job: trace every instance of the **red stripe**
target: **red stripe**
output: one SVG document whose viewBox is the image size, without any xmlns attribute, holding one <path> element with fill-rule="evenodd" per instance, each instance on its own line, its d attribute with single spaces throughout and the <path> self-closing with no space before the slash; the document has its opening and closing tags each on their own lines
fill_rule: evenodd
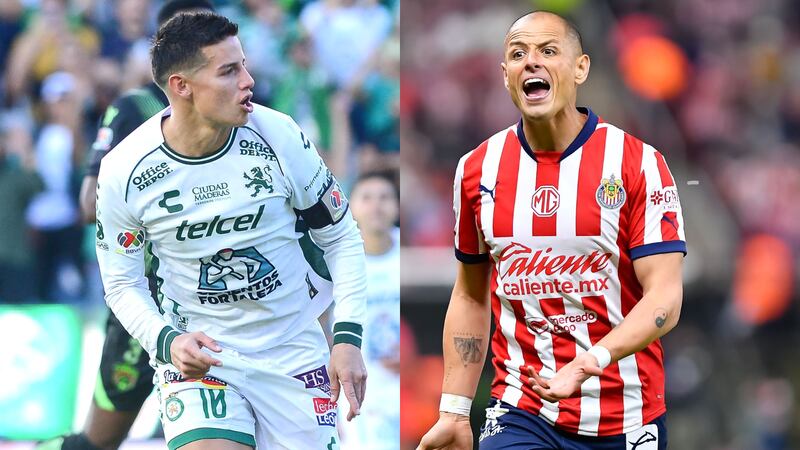
<svg viewBox="0 0 800 450">
<path fill-rule="evenodd" d="M 558 188 L 560 169 L 560 164 L 549 164 L 541 162 L 537 163 L 536 178 L 536 189 L 546 186 L 552 186 L 557 192 Z M 540 217 L 533 213 L 532 228 L 532 232 L 533 236 L 555 236 L 557 228 L 557 212 L 549 217 Z M 539 192 L 535 192 L 534 197 L 536 197 Z"/>
<path fill-rule="evenodd" d="M 534 346 L 535 340 L 535 336 L 529 330 L 527 326 L 526 316 L 522 301 L 518 300 L 509 300 L 515 316 L 515 338 L 521 349 L 524 363 L 523 366 L 532 365 L 537 372 L 541 371 L 543 365 Z M 527 372 L 524 370 L 521 380 L 523 383 L 522 390 L 523 394 L 518 404 L 521 409 L 535 413 L 538 413 L 542 406 L 542 401 L 532 390 L 529 386 Z"/>
<path fill-rule="evenodd" d="M 577 433 L 580 422 L 580 389 L 572 397 L 559 401 L 559 414 L 556 422 L 556 426 L 568 432 Z M 556 371 L 574 359 L 576 355 L 576 343 L 573 337 L 567 333 L 559 333 L 551 332 L 554 358 L 555 358 Z M 545 317 L 565 314 L 565 309 L 562 297 L 556 298 L 547 298 L 539 300 L 541 309 Z"/>
<path fill-rule="evenodd" d="M 597 130 L 583 146 L 579 170 L 577 194 L 576 236 L 599 236 L 601 231 L 601 221 L 600 206 L 596 200 L 596 192 L 601 182 L 607 132 L 607 128 L 603 127 Z"/>
<path fill-rule="evenodd" d="M 513 233 L 513 219 L 520 161 L 521 145 L 514 132 L 509 131 L 506 136 L 499 163 L 497 179 L 495 186 L 495 204 L 493 218 L 493 237 L 511 237 Z"/>
<path fill-rule="evenodd" d="M 622 434 L 624 414 L 623 393 L 624 384 L 621 378 L 618 363 L 613 363 L 606 368 L 600 378 L 600 419 L 598 431 L 598 435 L 603 436 Z M 609 321 L 605 296 L 585 296 L 582 300 L 585 311 L 594 311 L 597 315 L 596 321 L 587 326 L 591 344 L 594 345 L 610 332 L 612 328 Z"/>
<path fill-rule="evenodd" d="M 661 222 L 662 241 L 668 241 L 679 240 L 677 214 L 673 211 L 664 212 Z M 674 181 L 668 168 L 663 156 L 658 152 L 655 153 L 658 168 L 661 179 L 662 187 L 674 186 Z"/>
<path fill-rule="evenodd" d="M 620 237 L 625 237 L 629 241 L 628 246 L 622 249 L 623 253 L 630 249 L 644 244 L 646 207 L 648 201 L 646 178 L 642 169 L 643 142 L 630 135 L 626 134 L 624 143 L 623 164 L 623 174 L 627 173 L 628 177 L 624 182 L 628 197 L 620 215 Z"/>
<path fill-rule="evenodd" d="M 482 174 L 482 167 L 488 146 L 488 140 L 477 148 L 465 161 L 460 193 L 461 205 L 458 215 L 458 250 L 468 254 L 479 254 L 480 248 L 478 229 L 480 225 L 480 214 L 481 208 L 479 184 Z"/>
</svg>

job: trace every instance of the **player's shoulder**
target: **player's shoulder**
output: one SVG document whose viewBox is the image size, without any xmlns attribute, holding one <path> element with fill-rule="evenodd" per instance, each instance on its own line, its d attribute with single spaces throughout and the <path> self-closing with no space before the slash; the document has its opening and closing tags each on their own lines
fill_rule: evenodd
<svg viewBox="0 0 800 450">
<path fill-rule="evenodd" d="M 104 172 L 122 175 L 130 172 L 145 159 L 159 149 L 163 143 L 163 136 L 160 125 L 162 114 L 157 114 L 147 120 L 127 136 L 110 152 L 103 159 L 101 165 L 101 174 Z"/>
<path fill-rule="evenodd" d="M 615 125 L 608 122 L 600 121 L 597 126 L 596 131 L 606 128 L 606 135 L 611 134 L 616 135 L 611 138 L 606 140 L 605 152 L 618 152 L 623 154 L 623 156 L 633 157 L 639 160 L 645 152 L 659 152 L 655 148 L 644 140 L 633 134 Z"/>
<path fill-rule="evenodd" d="M 262 105 L 254 104 L 254 109 L 249 118 L 248 123 L 237 130 L 237 139 L 260 141 L 262 145 L 280 159 L 289 158 L 305 150 L 314 148 L 310 141 L 293 119 L 288 115 Z M 258 148 L 261 146 L 250 143 L 250 148 Z"/>
<path fill-rule="evenodd" d="M 273 133 L 277 131 L 284 131 L 288 129 L 296 129 L 297 125 L 289 115 L 265 106 L 259 104 L 253 103 L 253 111 L 250 115 L 249 120 L 245 127 L 254 129 L 262 134 L 266 134 Z"/>
<path fill-rule="evenodd" d="M 506 141 L 509 137 L 518 140 L 516 136 L 516 123 L 496 132 L 491 135 L 474 148 L 469 151 L 460 158 L 459 162 L 459 166 L 463 166 L 467 164 L 480 164 L 488 152 L 501 151 Z"/>
</svg>

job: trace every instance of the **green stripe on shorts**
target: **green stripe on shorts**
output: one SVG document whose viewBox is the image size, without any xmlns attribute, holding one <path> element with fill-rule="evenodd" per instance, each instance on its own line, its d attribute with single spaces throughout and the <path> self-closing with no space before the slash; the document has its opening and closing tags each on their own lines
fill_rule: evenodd
<svg viewBox="0 0 800 450">
<path fill-rule="evenodd" d="M 200 429 L 191 430 L 177 436 L 168 442 L 168 446 L 169 450 L 175 450 L 192 442 L 204 439 L 224 439 L 251 446 L 255 448 L 255 440 L 253 436 L 249 434 L 241 432 L 215 428 L 198 428 Z"/>
</svg>

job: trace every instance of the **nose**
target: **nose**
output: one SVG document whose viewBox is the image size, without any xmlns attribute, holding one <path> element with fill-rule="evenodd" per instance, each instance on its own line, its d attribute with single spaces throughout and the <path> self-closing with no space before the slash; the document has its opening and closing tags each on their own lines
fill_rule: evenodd
<svg viewBox="0 0 800 450">
<path fill-rule="evenodd" d="M 241 85 L 242 89 L 249 90 L 253 88 L 255 83 L 255 81 L 251 75 L 250 75 L 248 70 L 245 68 L 246 69 L 242 70 L 243 78 L 241 81 Z"/>
<path fill-rule="evenodd" d="M 532 51 L 528 53 L 525 62 L 526 66 L 529 70 L 534 71 L 534 70 L 542 67 L 540 60 L 541 55 L 536 51 Z"/>
</svg>

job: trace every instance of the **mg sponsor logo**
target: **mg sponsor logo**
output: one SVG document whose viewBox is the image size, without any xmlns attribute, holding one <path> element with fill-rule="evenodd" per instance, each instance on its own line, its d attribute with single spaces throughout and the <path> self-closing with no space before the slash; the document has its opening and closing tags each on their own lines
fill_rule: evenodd
<svg viewBox="0 0 800 450">
<path fill-rule="evenodd" d="M 147 187 L 155 183 L 159 180 L 163 178 L 172 171 L 167 162 L 163 162 L 155 166 L 149 167 L 136 176 L 133 177 L 131 181 L 136 186 L 139 191 L 143 191 Z"/>
<path fill-rule="evenodd" d="M 556 188 L 552 186 L 541 186 L 533 194 L 531 206 L 535 214 L 540 217 L 550 217 L 554 215 L 559 207 L 560 203 L 560 196 Z"/>
</svg>

